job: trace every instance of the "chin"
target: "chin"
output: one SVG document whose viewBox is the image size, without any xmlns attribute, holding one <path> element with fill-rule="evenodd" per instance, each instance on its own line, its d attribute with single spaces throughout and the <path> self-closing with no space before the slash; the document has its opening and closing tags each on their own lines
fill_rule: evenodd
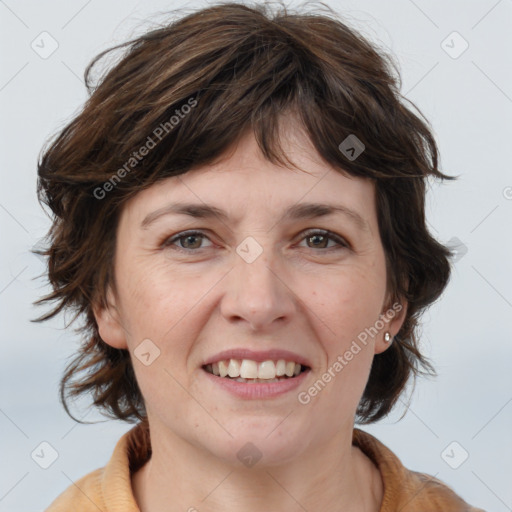
<svg viewBox="0 0 512 512">
<path fill-rule="evenodd" d="M 215 447 L 212 451 L 221 459 L 232 465 L 249 467 L 256 466 L 260 468 L 264 466 L 279 466 L 295 458 L 305 448 L 307 435 L 306 431 L 301 434 L 297 429 L 293 428 L 293 420 L 285 415 L 260 416 L 240 419 L 238 421 L 228 422 L 224 424 L 233 437 L 223 436 L 225 443 L 221 442 L 215 443 Z"/>
</svg>

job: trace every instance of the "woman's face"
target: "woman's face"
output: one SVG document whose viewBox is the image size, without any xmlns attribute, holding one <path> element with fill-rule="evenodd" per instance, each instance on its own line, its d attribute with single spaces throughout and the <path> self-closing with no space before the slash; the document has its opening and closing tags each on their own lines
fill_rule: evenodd
<svg viewBox="0 0 512 512">
<path fill-rule="evenodd" d="M 398 332 L 405 309 L 398 315 L 387 301 L 385 256 L 379 235 L 373 182 L 344 175 L 325 164 L 302 132 L 290 131 L 282 145 L 291 159 L 307 172 L 275 166 L 263 158 L 251 133 L 223 161 L 159 182 L 130 200 L 122 212 L 118 229 L 115 263 L 116 294 L 109 294 L 112 308 L 95 311 L 101 336 L 111 346 L 129 349 L 138 382 L 144 397 L 152 432 L 177 442 L 183 442 L 233 464 L 245 453 L 241 448 L 260 454 L 269 466 L 312 454 L 342 432 L 351 432 L 356 409 L 366 385 L 373 355 L 386 349 L 384 331 Z M 308 369 L 295 377 L 280 377 L 278 382 L 253 382 L 256 374 L 267 380 L 287 366 L 278 360 L 300 363 Z M 236 376 L 239 361 L 248 383 L 211 374 L 216 365 L 204 369 L 206 363 L 220 363 L 219 370 Z M 320 215 L 322 208 L 332 213 Z"/>
</svg>

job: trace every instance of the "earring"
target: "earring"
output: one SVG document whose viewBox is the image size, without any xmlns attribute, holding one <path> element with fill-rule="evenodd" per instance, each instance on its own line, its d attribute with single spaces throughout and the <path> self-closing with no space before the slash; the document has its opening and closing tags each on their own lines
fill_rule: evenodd
<svg viewBox="0 0 512 512">
<path fill-rule="evenodd" d="M 391 343 L 393 339 L 390 333 L 389 332 L 385 332 L 384 337 L 385 342 L 387 343 Z"/>
</svg>

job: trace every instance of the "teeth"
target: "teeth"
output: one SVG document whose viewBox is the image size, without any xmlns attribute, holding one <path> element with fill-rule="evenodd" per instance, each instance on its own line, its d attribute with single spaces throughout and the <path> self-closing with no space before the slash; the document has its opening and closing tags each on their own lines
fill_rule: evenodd
<svg viewBox="0 0 512 512">
<path fill-rule="evenodd" d="M 230 359 L 229 361 L 228 368 L 228 373 L 229 377 L 235 378 L 240 376 L 240 366 L 241 366 L 239 361 L 234 359 Z"/>
<path fill-rule="evenodd" d="M 273 382 L 284 376 L 289 377 L 297 376 L 301 371 L 301 365 L 292 361 L 278 360 L 276 362 L 269 360 L 259 363 L 255 361 L 246 359 L 241 360 L 233 359 L 219 361 L 206 365 L 206 370 L 214 375 L 222 377 L 230 377 L 241 382 Z"/>
<path fill-rule="evenodd" d="M 265 361 L 260 363 L 258 369 L 258 378 L 263 379 L 274 379 L 276 376 L 276 369 L 275 365 L 273 361 L 269 360 L 270 361 Z"/>
<path fill-rule="evenodd" d="M 278 360 L 276 366 L 276 375 L 277 377 L 284 376 L 286 372 L 286 361 L 284 360 Z"/>
<path fill-rule="evenodd" d="M 219 373 L 220 377 L 226 377 L 227 374 L 228 376 L 228 364 L 224 361 L 219 361 L 218 363 Z"/>
<path fill-rule="evenodd" d="M 283 379 L 281 378 L 267 379 L 258 379 L 260 378 L 252 379 L 246 379 L 239 377 L 233 380 L 244 383 L 267 383 L 278 382 Z"/>
<path fill-rule="evenodd" d="M 240 368 L 240 377 L 247 379 L 253 379 L 258 377 L 263 378 L 259 373 L 261 373 L 261 369 L 259 372 L 257 362 L 251 360 L 243 359 Z"/>
</svg>

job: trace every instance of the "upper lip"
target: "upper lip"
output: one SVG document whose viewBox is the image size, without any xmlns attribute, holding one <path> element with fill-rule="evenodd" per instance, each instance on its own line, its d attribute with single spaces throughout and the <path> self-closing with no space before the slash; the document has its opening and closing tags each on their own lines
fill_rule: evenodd
<svg viewBox="0 0 512 512">
<path fill-rule="evenodd" d="M 255 351 L 245 348 L 238 348 L 225 350 L 209 357 L 203 362 L 203 366 L 223 360 L 235 359 L 240 360 L 246 359 L 261 362 L 269 360 L 276 361 L 281 359 L 287 361 L 292 361 L 301 365 L 311 367 L 311 363 L 304 357 L 296 353 L 290 351 L 278 349 L 274 349 L 262 351 Z"/>
</svg>

